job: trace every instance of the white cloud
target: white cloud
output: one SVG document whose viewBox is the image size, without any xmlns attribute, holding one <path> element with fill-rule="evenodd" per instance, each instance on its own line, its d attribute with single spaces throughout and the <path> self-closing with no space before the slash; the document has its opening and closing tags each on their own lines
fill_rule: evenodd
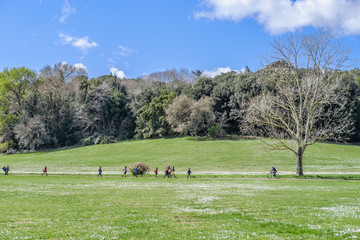
<svg viewBox="0 0 360 240">
<path fill-rule="evenodd" d="M 202 74 L 203 76 L 214 77 L 223 73 L 232 72 L 230 71 L 240 72 L 236 70 L 233 70 L 229 67 L 218 67 L 220 68 L 209 70 L 204 70 Z"/>
<path fill-rule="evenodd" d="M 78 69 L 83 70 L 87 73 L 87 67 L 81 63 L 77 63 L 73 65 L 74 67 Z"/>
<path fill-rule="evenodd" d="M 109 64 L 113 65 L 117 63 L 116 62 L 114 59 L 110 58 L 108 58 L 108 60 Z"/>
<path fill-rule="evenodd" d="M 113 66 L 110 70 L 110 73 L 115 76 L 121 79 L 126 78 L 126 76 L 124 72 L 114 67 Z"/>
<path fill-rule="evenodd" d="M 62 14 L 59 18 L 59 21 L 62 23 L 64 23 L 68 17 L 76 12 L 76 9 L 71 7 L 69 3 L 68 4 L 68 0 L 64 0 L 64 3 L 62 9 Z"/>
<path fill-rule="evenodd" d="M 127 56 L 132 53 L 136 53 L 138 51 L 133 49 L 120 45 L 118 46 L 120 50 L 119 54 L 123 56 Z"/>
<path fill-rule="evenodd" d="M 98 43 L 97 43 L 93 41 L 90 42 L 88 36 L 85 36 L 81 38 L 75 37 L 62 33 L 58 33 L 59 36 L 63 45 L 71 44 L 74 47 L 79 49 L 84 53 L 82 54 L 87 54 L 88 50 L 92 48 L 94 48 L 98 46 Z"/>
<path fill-rule="evenodd" d="M 226 20 L 240 21 L 247 17 L 253 18 L 265 26 L 266 30 L 273 34 L 279 34 L 309 26 L 317 28 L 331 28 L 343 34 L 360 34 L 360 0 L 270 0 L 203 0 L 209 10 L 195 12 L 195 18 L 204 18 Z"/>
</svg>

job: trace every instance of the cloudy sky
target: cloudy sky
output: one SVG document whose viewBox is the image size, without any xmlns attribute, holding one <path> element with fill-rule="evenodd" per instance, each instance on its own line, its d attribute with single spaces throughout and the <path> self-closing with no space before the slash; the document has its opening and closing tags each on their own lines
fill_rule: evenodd
<svg viewBox="0 0 360 240">
<path fill-rule="evenodd" d="M 186 68 L 192 70 L 204 70 L 206 74 L 213 76 L 222 72 L 233 70 L 241 71 L 242 67 L 249 66 L 252 71 L 261 68 L 263 58 L 269 54 L 269 42 L 275 37 L 294 31 L 310 31 L 316 28 L 329 28 L 337 32 L 339 37 L 353 48 L 352 58 L 356 67 L 360 67 L 360 0 L 189 0 L 108 0 L 104 1 L 90 0 L 0 0 L 0 25 L 1 29 L 0 48 L 0 70 L 6 67 L 17 67 L 24 66 L 38 71 L 46 65 L 53 65 L 60 62 L 67 62 L 81 68 L 86 68 L 90 78 L 112 73 L 120 77 L 136 77 L 158 71 L 176 68 Z"/>
</svg>

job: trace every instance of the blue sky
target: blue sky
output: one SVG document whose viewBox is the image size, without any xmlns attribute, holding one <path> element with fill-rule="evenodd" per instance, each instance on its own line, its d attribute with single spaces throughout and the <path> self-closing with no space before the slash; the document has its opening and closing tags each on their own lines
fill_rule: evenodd
<svg viewBox="0 0 360 240">
<path fill-rule="evenodd" d="M 210 74 L 232 70 L 240 70 L 247 65 L 253 70 L 261 69 L 261 60 L 269 54 L 269 43 L 275 36 L 294 31 L 306 31 L 316 28 L 331 28 L 337 31 L 345 43 L 353 47 L 352 57 L 355 61 L 355 67 L 359 67 L 360 41 L 360 0 L 300 0 L 296 1 L 286 0 L 108 0 L 104 1 L 88 0 L 0 0 L 0 27 L 1 31 L 0 46 L 0 69 L 24 66 L 38 72 L 44 66 L 64 62 L 86 68 L 90 77 L 96 77 L 112 72 L 119 76 L 134 77 L 174 68 L 181 68 L 206 70 Z"/>
</svg>

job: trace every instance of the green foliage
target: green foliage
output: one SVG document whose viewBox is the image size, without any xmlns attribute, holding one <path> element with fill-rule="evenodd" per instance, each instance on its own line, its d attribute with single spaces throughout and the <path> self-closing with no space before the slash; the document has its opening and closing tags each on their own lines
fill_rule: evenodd
<svg viewBox="0 0 360 240">
<path fill-rule="evenodd" d="M 163 90 L 159 96 L 154 98 L 150 103 L 144 106 L 138 110 L 136 122 L 137 126 L 135 131 L 137 138 L 144 138 L 161 137 L 166 136 L 170 129 L 170 128 L 166 120 L 165 109 L 168 104 L 176 97 L 176 93 L 167 91 L 168 90 Z"/>
<path fill-rule="evenodd" d="M 136 133 L 136 138 L 148 138 L 165 137 L 171 135 L 175 132 L 185 135 L 202 136 L 216 134 L 219 125 L 222 134 L 242 134 L 242 126 L 244 113 L 247 109 L 249 100 L 266 92 L 276 93 L 273 86 L 266 81 L 260 81 L 262 70 L 255 72 L 247 71 L 243 73 L 231 72 L 222 74 L 213 78 L 201 76 L 202 70 L 195 71 L 191 74 L 185 69 L 158 72 L 136 79 L 119 79 L 115 76 L 105 75 L 95 78 L 89 79 L 84 71 L 68 64 L 60 63 L 53 66 L 45 66 L 38 75 L 25 67 L 5 69 L 0 73 L 0 144 L 12 140 L 11 148 L 17 150 L 33 150 L 83 144 L 83 145 L 109 143 L 133 138 Z M 343 134 L 353 142 L 360 141 L 360 94 L 359 88 L 360 70 L 356 68 L 346 72 L 343 87 L 338 93 L 344 94 L 343 110 L 351 112 L 351 129 Z M 176 95 L 188 97 L 182 102 L 174 99 Z M 165 112 L 171 104 L 174 109 Z M 3 148 L 10 145 L 2 144 Z"/>
<path fill-rule="evenodd" d="M 8 140 L 2 143 L 0 143 L 0 153 L 4 153 L 8 151 L 6 150 L 13 149 L 11 148 L 15 147 L 15 145 L 13 141 L 14 140 Z"/>
<path fill-rule="evenodd" d="M 122 136 L 125 138 L 131 138 L 133 134 L 133 126 L 129 125 L 128 123 L 131 113 L 127 96 L 126 89 L 122 86 L 120 80 L 111 78 L 110 79 L 102 78 L 104 80 L 93 88 L 90 88 L 87 98 L 85 108 L 87 121 L 85 124 L 89 131 L 88 135 L 98 134 L 111 136 L 115 138 Z"/>
<path fill-rule="evenodd" d="M 224 136 L 223 130 L 222 130 L 220 125 L 219 124 L 215 124 L 217 125 L 214 125 L 209 128 L 208 129 L 208 136 L 214 138 L 220 137 Z"/>
<path fill-rule="evenodd" d="M 9 69 L 5 68 L 3 72 L 0 73 L 0 143 L 3 142 L 2 148 L 6 148 L 5 150 L 16 147 L 17 142 L 14 136 L 14 127 L 19 121 L 20 116 L 25 102 L 28 95 L 31 90 L 31 86 L 36 80 L 36 73 L 24 67 L 20 68 L 13 68 Z M 10 142 L 12 144 L 6 144 Z"/>
<path fill-rule="evenodd" d="M 189 135 L 190 131 L 191 115 L 193 111 L 193 106 L 195 105 L 196 101 L 192 99 L 185 95 L 181 95 L 177 97 L 167 106 L 166 111 L 166 119 L 167 121 L 175 132 L 185 135 Z"/>
<path fill-rule="evenodd" d="M 215 85 L 215 83 L 213 79 L 208 77 L 200 77 L 194 82 L 193 87 L 190 94 L 193 98 L 197 100 L 201 98 L 206 96 L 210 96 L 213 89 Z"/>
<path fill-rule="evenodd" d="M 24 67 L 19 68 L 11 68 L 10 70 L 6 68 L 4 70 L 0 75 L 0 92 L 2 96 L 0 100 L 6 100 L 11 103 L 12 110 L 18 114 L 20 113 L 22 107 L 27 95 L 30 90 L 31 83 L 35 82 L 36 78 L 35 72 Z"/>
<path fill-rule="evenodd" d="M 356 84 L 354 80 L 352 75 L 347 74 L 342 81 L 342 85 L 336 91 L 343 96 L 339 105 L 343 114 L 349 113 L 350 115 L 349 121 L 349 125 L 348 129 L 344 130 L 342 134 L 344 138 L 353 142 L 359 142 L 360 140 L 360 86 Z M 339 107 L 338 105 L 334 107 Z"/>
<path fill-rule="evenodd" d="M 360 86 L 360 77 L 358 77 L 354 80 L 356 84 Z"/>
</svg>

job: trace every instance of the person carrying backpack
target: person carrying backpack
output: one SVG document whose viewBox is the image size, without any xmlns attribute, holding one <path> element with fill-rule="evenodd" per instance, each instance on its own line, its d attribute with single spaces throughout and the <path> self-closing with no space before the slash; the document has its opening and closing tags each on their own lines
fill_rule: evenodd
<svg viewBox="0 0 360 240">
<path fill-rule="evenodd" d="M 5 175 L 8 175 L 9 171 L 9 166 L 5 167 L 4 172 L 5 170 Z"/>
<path fill-rule="evenodd" d="M 167 176 L 169 179 L 169 167 L 167 167 L 164 173 L 165 173 L 164 178 Z"/>
<path fill-rule="evenodd" d="M 136 165 L 135 172 L 135 177 L 137 177 L 138 173 L 138 167 Z"/>
<path fill-rule="evenodd" d="M 127 166 L 125 166 L 124 170 L 123 168 L 123 173 L 122 177 L 126 177 L 127 171 Z"/>
</svg>

